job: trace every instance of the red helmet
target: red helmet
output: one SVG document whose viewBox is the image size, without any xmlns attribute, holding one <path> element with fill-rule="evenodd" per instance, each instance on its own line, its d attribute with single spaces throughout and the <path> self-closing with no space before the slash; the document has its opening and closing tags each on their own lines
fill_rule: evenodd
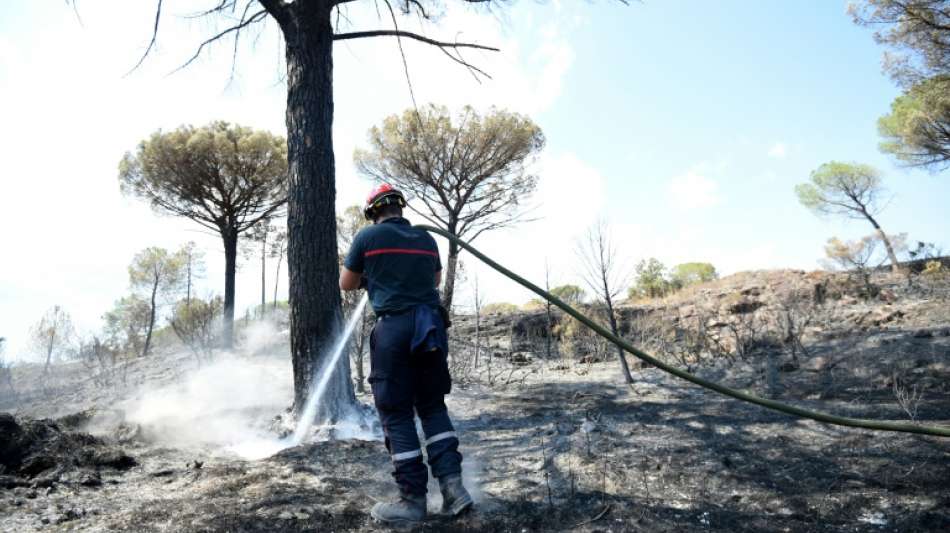
<svg viewBox="0 0 950 533">
<path fill-rule="evenodd" d="M 394 204 L 405 208 L 406 202 L 404 195 L 398 190 L 387 183 L 383 183 L 373 189 L 367 198 L 364 208 L 364 216 L 370 220 L 374 220 L 376 211 L 382 206 Z"/>
</svg>

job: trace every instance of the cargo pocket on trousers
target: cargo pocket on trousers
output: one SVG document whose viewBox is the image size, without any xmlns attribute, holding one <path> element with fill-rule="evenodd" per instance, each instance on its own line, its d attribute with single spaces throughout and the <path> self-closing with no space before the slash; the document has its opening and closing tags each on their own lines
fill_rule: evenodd
<svg viewBox="0 0 950 533">
<path fill-rule="evenodd" d="M 447 358 L 447 354 L 440 350 L 433 350 L 428 352 L 424 352 L 416 355 L 421 359 L 419 375 L 421 379 L 420 390 L 423 396 L 440 395 L 450 394 L 451 388 L 451 379 L 448 367 Z"/>
</svg>

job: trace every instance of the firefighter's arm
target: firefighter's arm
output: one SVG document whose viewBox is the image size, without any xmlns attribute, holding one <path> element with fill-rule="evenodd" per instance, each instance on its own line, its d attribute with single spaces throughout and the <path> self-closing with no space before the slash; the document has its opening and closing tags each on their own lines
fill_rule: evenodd
<svg viewBox="0 0 950 533">
<path fill-rule="evenodd" d="M 361 274 L 350 270 L 344 266 L 341 269 L 339 284 L 340 289 L 346 291 L 356 290 L 360 288 L 362 276 Z"/>
</svg>

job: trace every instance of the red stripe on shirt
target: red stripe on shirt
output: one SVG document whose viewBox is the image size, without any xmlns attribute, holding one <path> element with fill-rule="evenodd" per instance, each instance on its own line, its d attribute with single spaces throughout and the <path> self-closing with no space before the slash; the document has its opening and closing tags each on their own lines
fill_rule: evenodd
<svg viewBox="0 0 950 533">
<path fill-rule="evenodd" d="M 364 257 L 369 257 L 382 254 L 399 254 L 422 255 L 427 255 L 435 257 L 438 257 L 438 252 L 428 250 L 397 248 L 383 248 L 379 249 L 370 250 L 364 253 Z"/>
</svg>

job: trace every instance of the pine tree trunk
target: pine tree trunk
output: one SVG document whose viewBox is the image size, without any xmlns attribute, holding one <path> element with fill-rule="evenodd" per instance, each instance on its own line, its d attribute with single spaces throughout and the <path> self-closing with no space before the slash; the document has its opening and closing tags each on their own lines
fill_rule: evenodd
<svg viewBox="0 0 950 533">
<path fill-rule="evenodd" d="M 459 251 L 458 245 L 450 241 L 449 248 L 449 252 L 446 263 L 443 279 L 443 285 L 441 303 L 451 314 L 452 308 L 452 304 L 454 296 L 454 289 L 457 267 Z"/>
<path fill-rule="evenodd" d="M 51 361 L 53 350 L 55 346 L 55 330 L 53 330 L 50 335 L 50 337 L 47 346 L 47 351 L 46 358 L 43 375 L 46 376 L 48 373 L 51 365 Z"/>
<path fill-rule="evenodd" d="M 156 314 L 156 295 L 159 282 L 158 276 L 156 276 L 153 283 L 153 287 L 151 292 L 150 305 L 150 314 L 148 327 L 145 341 L 141 356 L 142 357 L 147 356 L 149 351 L 153 332 Z"/>
<path fill-rule="evenodd" d="M 889 239 L 872 215 L 865 210 L 862 210 L 864 215 L 872 225 L 885 247 L 889 260 L 890 260 L 892 272 L 899 273 L 900 269 L 899 263 L 892 245 Z"/>
<path fill-rule="evenodd" d="M 225 286 L 223 312 L 223 332 L 222 344 L 225 349 L 231 349 L 233 344 L 235 302 L 235 287 L 236 265 L 238 234 L 236 228 L 230 227 L 221 230 L 225 254 Z"/>
<path fill-rule="evenodd" d="M 294 372 L 294 407 L 297 414 L 303 410 L 315 375 L 330 356 L 336 337 L 341 333 L 342 322 L 336 235 L 334 165 L 332 138 L 333 105 L 332 90 L 332 43 L 331 4 L 323 0 L 285 4 L 291 13 L 292 22 L 285 25 L 288 97 L 287 113 L 289 176 L 288 227 L 288 261 L 292 360 Z M 347 358 L 341 358 L 317 412 L 316 421 L 338 421 L 356 402 Z"/>
<path fill-rule="evenodd" d="M 616 347 L 618 358 L 621 365 L 622 373 L 626 383 L 631 384 L 634 382 L 623 350 L 618 345 Z M 605 292 L 605 300 L 607 305 L 607 309 L 609 317 L 609 324 L 614 335 L 619 337 L 619 328 L 615 316 L 611 298 L 610 299 L 609 293 Z"/>
<path fill-rule="evenodd" d="M 266 233 L 262 241 L 261 259 L 262 267 L 261 290 L 261 297 L 260 318 L 264 318 L 266 306 L 266 242 L 267 244 Z"/>
<path fill-rule="evenodd" d="M 277 301 L 279 282 L 280 269 L 283 255 L 283 254 L 278 253 L 278 262 L 276 268 L 275 280 L 273 302 L 273 308 L 276 312 L 277 306 Z"/>
</svg>

